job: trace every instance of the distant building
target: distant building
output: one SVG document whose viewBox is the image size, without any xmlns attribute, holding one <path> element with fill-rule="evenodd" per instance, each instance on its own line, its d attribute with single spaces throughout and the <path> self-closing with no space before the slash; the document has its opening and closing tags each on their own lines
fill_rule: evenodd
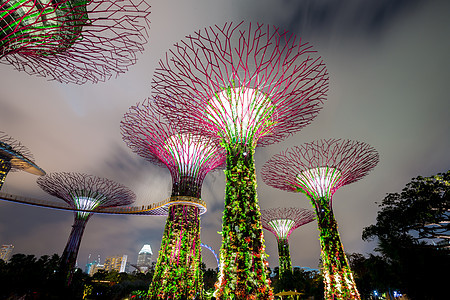
<svg viewBox="0 0 450 300">
<path fill-rule="evenodd" d="M 106 257 L 104 264 L 104 268 L 106 271 L 110 271 L 115 270 L 119 272 L 126 272 L 127 255 L 122 255 L 124 256 L 116 256 Z"/>
<path fill-rule="evenodd" d="M 131 273 L 132 270 L 131 265 L 129 261 L 127 261 L 126 264 L 125 269 L 125 273 Z"/>
<path fill-rule="evenodd" d="M 146 273 L 150 267 L 151 265 L 153 253 L 150 245 L 149 244 L 145 244 L 140 251 L 138 255 L 137 262 L 136 266 L 139 271 L 142 272 Z"/>
<path fill-rule="evenodd" d="M 10 259 L 12 252 L 14 248 L 14 246 L 12 245 L 2 245 L 0 248 L 0 259 L 4 260 L 6 262 Z"/>
<path fill-rule="evenodd" d="M 95 260 L 92 262 L 87 263 L 85 269 L 85 273 L 90 275 L 94 274 L 92 272 L 92 269 L 96 267 L 98 264 L 99 266 L 99 262 L 98 262 Z"/>
<path fill-rule="evenodd" d="M 97 259 L 95 259 L 92 261 L 90 261 L 91 257 L 91 254 L 89 254 L 85 268 L 85 273 L 90 275 L 92 276 L 95 272 L 92 271 L 92 270 L 95 266 L 100 265 L 101 261 L 100 255 L 97 256 Z M 102 268 L 103 270 L 103 265 Z"/>
<path fill-rule="evenodd" d="M 89 269 L 89 273 L 87 273 L 91 276 L 94 275 L 97 271 L 102 270 L 106 269 L 105 268 L 105 266 L 100 264 L 96 264 L 94 265 L 93 263 Z"/>
</svg>

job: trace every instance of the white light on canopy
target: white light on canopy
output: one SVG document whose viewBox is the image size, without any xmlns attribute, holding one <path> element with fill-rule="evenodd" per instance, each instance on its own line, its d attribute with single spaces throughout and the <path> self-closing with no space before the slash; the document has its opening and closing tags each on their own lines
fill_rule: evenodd
<svg viewBox="0 0 450 300">
<path fill-rule="evenodd" d="M 231 88 L 223 90 L 208 102 L 206 109 L 206 117 L 210 120 L 225 132 L 228 138 L 234 141 L 243 141 L 248 140 L 253 137 L 256 130 L 263 131 L 269 126 L 267 126 L 273 118 L 274 107 L 267 95 L 250 88 L 240 87 L 242 88 Z"/>
<path fill-rule="evenodd" d="M 292 220 L 288 219 L 276 219 L 268 222 L 269 225 L 275 230 L 276 234 L 279 239 L 287 239 L 289 232 L 295 224 L 296 223 Z"/>
<path fill-rule="evenodd" d="M 335 168 L 327 167 L 320 167 L 318 168 L 313 168 L 300 173 L 297 177 L 297 180 L 300 185 L 308 191 L 313 198 L 317 199 L 325 197 L 330 199 L 332 189 L 336 184 L 341 176 L 341 172 Z"/>
<path fill-rule="evenodd" d="M 87 197 L 76 197 L 74 200 L 75 205 L 77 209 L 84 210 L 92 210 L 97 207 L 100 203 L 99 199 L 95 199 Z M 80 211 L 81 212 L 77 212 L 79 216 L 84 218 L 90 214 L 90 212 L 86 212 Z"/>
<path fill-rule="evenodd" d="M 164 144 L 164 149 L 171 155 L 173 159 L 178 165 L 180 174 L 190 174 L 197 173 L 202 165 L 210 155 L 213 150 L 209 139 L 202 137 L 189 134 L 180 134 L 178 135 L 173 135 L 166 140 Z"/>
</svg>

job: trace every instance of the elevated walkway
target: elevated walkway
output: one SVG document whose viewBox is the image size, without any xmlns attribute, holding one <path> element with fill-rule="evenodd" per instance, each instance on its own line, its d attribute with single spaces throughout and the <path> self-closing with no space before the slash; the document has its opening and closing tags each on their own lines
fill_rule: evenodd
<svg viewBox="0 0 450 300">
<path fill-rule="evenodd" d="M 77 209 L 72 207 L 64 201 L 57 202 L 27 197 L 0 192 L 0 200 L 22 204 L 48 208 L 72 211 L 89 212 L 100 214 L 109 214 L 132 215 L 156 215 L 163 216 L 168 214 L 170 206 L 175 205 L 189 205 L 198 207 L 200 210 L 200 214 L 204 214 L 207 210 L 205 202 L 198 198 L 181 196 L 171 197 L 160 202 L 139 206 L 123 206 L 104 208 L 97 208 L 93 210 L 87 210 Z"/>
</svg>

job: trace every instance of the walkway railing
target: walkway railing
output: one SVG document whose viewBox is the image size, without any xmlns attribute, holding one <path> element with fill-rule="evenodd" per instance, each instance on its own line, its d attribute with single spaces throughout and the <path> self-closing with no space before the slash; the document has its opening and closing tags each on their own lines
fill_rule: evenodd
<svg viewBox="0 0 450 300">
<path fill-rule="evenodd" d="M 85 210 L 72 207 L 61 199 L 61 202 L 49 201 L 35 198 L 27 197 L 0 192 L 0 200 L 8 201 L 22 204 L 64 210 L 86 212 L 90 212 L 100 214 L 149 215 L 168 215 L 169 207 L 173 205 L 190 205 L 198 207 L 200 210 L 200 214 L 206 213 L 206 203 L 198 198 L 181 196 L 171 197 L 160 202 L 139 206 L 126 206 L 103 208 L 99 208 L 92 210 Z"/>
</svg>

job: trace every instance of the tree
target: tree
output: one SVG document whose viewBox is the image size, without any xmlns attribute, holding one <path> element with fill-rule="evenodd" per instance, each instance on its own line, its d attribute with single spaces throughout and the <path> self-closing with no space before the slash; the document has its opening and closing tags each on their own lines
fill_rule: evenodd
<svg viewBox="0 0 450 300">
<path fill-rule="evenodd" d="M 203 261 L 201 264 L 201 270 L 203 274 L 203 278 L 204 286 L 203 290 L 206 292 L 206 291 L 213 292 L 214 290 L 214 285 L 217 279 L 218 272 L 219 270 L 218 268 L 214 269 L 210 268 L 206 268 L 206 265 Z"/>
<path fill-rule="evenodd" d="M 1 280 L 0 299 L 9 299 L 14 297 L 28 299 L 32 297 L 34 299 L 81 299 L 85 276 L 82 272 L 75 272 L 73 284 L 70 288 L 64 285 L 64 279 L 55 271 L 59 269 L 60 257 L 56 254 L 51 256 L 45 255 L 38 258 L 33 255 L 14 254 L 8 262 L 4 262 L 0 263 L 0 278 Z"/>
<path fill-rule="evenodd" d="M 365 299 L 370 299 L 370 296 L 375 289 L 381 293 L 390 294 L 393 298 L 393 291 L 398 290 L 399 286 L 398 285 L 399 280 L 393 270 L 391 265 L 384 257 L 371 254 L 367 257 L 358 253 L 354 253 L 347 255 L 351 268 L 354 273 L 357 286 L 362 298 Z"/>
<path fill-rule="evenodd" d="M 387 195 L 380 205 L 381 209 L 378 214 L 376 224 L 366 227 L 363 232 L 363 240 L 378 239 L 378 246 L 377 250 L 383 254 L 398 277 L 401 289 L 414 299 L 441 299 L 446 287 L 446 272 L 450 267 L 450 171 L 429 177 L 417 177 L 412 179 L 400 193 L 392 193 Z"/>
<path fill-rule="evenodd" d="M 445 173 L 440 173 L 434 176 L 413 178 L 400 193 L 392 193 L 387 195 L 380 205 L 381 209 L 377 217 L 377 224 L 365 228 L 363 234 L 363 238 L 367 240 L 376 237 L 379 239 L 380 243 L 388 243 L 392 240 L 410 242 L 416 244 L 428 245 L 435 248 L 439 248 L 450 249 L 450 170 Z"/>
<path fill-rule="evenodd" d="M 302 299 L 305 299 L 311 297 L 315 299 L 322 299 L 324 292 L 324 287 L 323 278 L 319 271 L 315 270 L 306 270 L 302 268 L 294 266 L 292 272 L 288 272 L 280 277 L 280 269 L 277 265 L 273 271 L 274 276 L 271 277 L 271 281 L 274 292 L 276 294 L 283 291 L 295 291 L 303 293 Z"/>
</svg>

